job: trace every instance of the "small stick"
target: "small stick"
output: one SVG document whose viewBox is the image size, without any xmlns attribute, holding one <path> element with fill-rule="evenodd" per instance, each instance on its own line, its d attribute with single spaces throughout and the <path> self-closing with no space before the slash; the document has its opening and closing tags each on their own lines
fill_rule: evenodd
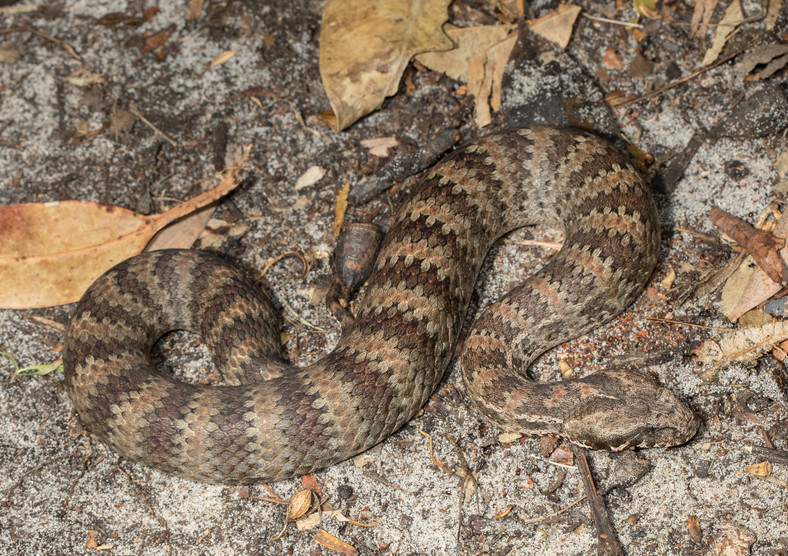
<svg viewBox="0 0 788 556">
<path fill-rule="evenodd" d="M 136 109 L 135 107 L 129 105 L 129 111 L 133 114 L 149 127 L 157 134 L 169 143 L 174 147 L 179 147 L 178 143 L 172 139 L 159 129 Z"/>
<path fill-rule="evenodd" d="M 596 527 L 598 540 L 597 551 L 600 555 L 618 555 L 623 556 L 624 552 L 618 541 L 602 496 L 598 495 L 584 449 L 575 448 L 576 462 L 592 512 L 593 519 Z"/>
<path fill-rule="evenodd" d="M 694 72 L 662 87 L 633 99 L 628 100 L 615 104 L 610 104 L 614 108 L 618 108 L 625 107 L 651 97 L 662 93 L 676 86 L 686 82 L 705 72 L 725 63 L 746 51 L 750 47 L 736 51 L 732 54 L 713 63 L 707 66 L 702 67 Z"/>
<path fill-rule="evenodd" d="M 71 45 L 60 39 L 48 35 L 31 26 L 23 26 L 21 27 L 17 27 L 6 29 L 0 29 L 0 34 L 4 34 L 20 32 L 29 32 L 40 36 L 45 39 L 60 45 L 74 58 L 80 62 L 84 62 Z"/>
</svg>

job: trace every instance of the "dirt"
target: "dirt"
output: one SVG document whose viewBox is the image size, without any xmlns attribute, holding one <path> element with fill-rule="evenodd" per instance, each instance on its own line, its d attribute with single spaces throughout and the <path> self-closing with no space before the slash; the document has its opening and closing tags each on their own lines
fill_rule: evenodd
<svg viewBox="0 0 788 556">
<path fill-rule="evenodd" d="M 321 331 L 284 321 L 289 357 L 303 365 L 331 349 L 340 330 L 320 300 L 328 280 L 336 192 L 375 174 L 394 156 L 425 146 L 436 133 L 455 127 L 465 140 L 486 132 L 473 127 L 472 103 L 455 81 L 411 65 L 398 92 L 379 110 L 340 134 L 327 129 L 319 115 L 329 108 L 318 73 L 321 2 L 208 2 L 199 18 L 187 22 L 187 3 L 161 3 L 154 14 L 145 3 L 67 1 L 20 13 L 0 12 L 0 49 L 19 54 L 0 63 L 0 197 L 3 204 L 78 199 L 100 201 L 148 214 L 162 211 L 202 191 L 202 185 L 242 144 L 252 144 L 252 164 L 242 188 L 220 204 L 215 216 L 231 226 L 246 224 L 246 234 L 221 236 L 209 247 L 258 272 L 273 258 L 288 251 L 301 251 L 313 261 L 306 279 L 292 277 L 300 270 L 293 260 L 274 265 L 265 277 L 270 292 Z M 659 183 L 660 168 L 702 129 L 711 130 L 766 85 L 735 74 L 737 58 L 664 90 L 659 90 L 698 70 L 711 37 L 689 38 L 692 5 L 673 2 L 658 7 L 666 18 L 640 39 L 624 27 L 581 17 L 565 53 L 536 38 L 516 48 L 504 81 L 504 105 L 490 129 L 536 122 L 589 126 L 639 154 L 655 187 L 663 229 L 661 259 L 648 288 L 632 308 L 608 327 L 549 352 L 536 363 L 533 375 L 558 380 L 560 359 L 582 374 L 608 366 L 637 366 L 683 397 L 704 421 L 697 436 L 683 447 L 620 454 L 592 453 L 589 461 L 626 554 L 788 554 L 788 467 L 775 461 L 770 482 L 745 471 L 758 461 L 744 448 L 769 442 L 788 450 L 788 373 L 771 353 L 754 365 L 730 365 L 709 377 L 691 355 L 698 343 L 729 323 L 719 311 L 718 294 L 677 301 L 704 273 L 735 255 L 728 245 L 679 230 L 688 229 L 715 236 L 707 215 L 713 204 L 752 223 L 777 194 L 776 158 L 788 149 L 783 114 L 767 119 L 767 133 L 756 137 L 753 129 L 703 141 L 678 182 Z M 62 374 L 19 378 L 8 360 L 0 359 L 0 554 L 32 554 L 333 554 L 315 542 L 317 527 L 300 531 L 292 522 L 277 540 L 286 515 L 265 487 L 204 486 L 128 462 L 83 432 L 64 391 Z M 364 554 L 588 554 L 596 551 L 595 527 L 584 494 L 577 468 L 550 463 L 550 443 L 528 436 L 505 443 L 468 402 L 454 365 L 423 411 L 392 438 L 359 457 L 315 474 L 324 501 L 354 522 L 340 520 L 325 507 L 322 528 Z M 62 350 L 62 330 L 32 319 L 39 316 L 65 325 L 70 306 L 42 310 L 0 311 L 0 348 L 25 365 L 51 363 Z M 517 282 L 545 256 L 542 249 L 518 245 L 519 240 L 555 238 L 555 230 L 520 231 L 492 250 L 467 319 Z M 164 368 L 175 367 L 186 378 L 210 375 L 210 361 L 195 336 L 180 334 L 164 340 Z M 747 24 L 729 41 L 721 56 L 788 38 L 788 10 L 783 8 L 772 33 L 764 30 L 762 19 Z M 348 218 L 384 222 L 408 185 L 349 211 Z M 494 10 L 479 0 L 452 7 L 454 23 L 494 23 Z M 636 18 L 631 5 L 582 1 L 585 12 L 626 22 Z M 396 136 L 401 144 L 384 159 L 370 154 L 362 139 Z M 326 171 L 316 184 L 296 190 L 296 180 L 315 164 Z M 284 500 L 303 487 L 294 478 L 269 485 Z M 100 82 L 84 88 L 72 83 L 78 69 L 100 76 Z M 557 6 L 556 2 L 537 2 L 529 7 L 539 17 Z M 762 13 L 766 4 L 743 2 L 745 17 Z M 228 49 L 238 53 L 214 68 L 210 62 Z M 632 99 L 625 107 L 609 108 L 605 100 Z M 785 69 L 768 80 L 785 88 Z M 678 275 L 670 290 L 662 282 L 672 269 Z M 650 318 L 668 318 L 694 324 L 688 327 Z M 28 5 L 0 0 L 1 9 Z M 128 114 L 132 108 L 157 129 Z M 720 20 L 727 3 L 716 9 L 713 22 Z"/>
</svg>

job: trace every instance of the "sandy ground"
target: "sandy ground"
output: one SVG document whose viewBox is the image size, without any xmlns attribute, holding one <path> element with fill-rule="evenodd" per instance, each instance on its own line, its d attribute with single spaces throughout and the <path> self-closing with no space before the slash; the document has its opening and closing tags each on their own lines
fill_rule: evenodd
<svg viewBox="0 0 788 556">
<path fill-rule="evenodd" d="M 446 127 L 458 127 L 466 137 L 475 136 L 469 104 L 451 80 L 425 71 L 407 70 L 412 83 L 382 109 L 340 134 L 320 127 L 313 117 L 328 108 L 317 71 L 321 2 L 210 2 L 202 19 L 186 22 L 187 3 L 162 3 L 151 21 L 104 26 L 98 19 L 115 11 L 139 19 L 142 2 L 71 1 L 18 16 L 0 12 L 0 30 L 29 25 L 72 46 L 82 59 L 77 60 L 60 44 L 24 30 L 0 35 L 0 48 L 17 50 L 19 59 L 0 63 L 0 202 L 7 204 L 78 198 L 123 206 L 144 213 L 159 212 L 198 193 L 224 152 L 248 143 L 255 147 L 246 185 L 220 205 L 216 216 L 230 225 L 248 225 L 245 235 L 223 237 L 214 248 L 259 271 L 273 257 L 294 249 L 316 257 L 305 280 L 291 278 L 289 262 L 272 267 L 266 278 L 272 293 L 327 333 L 287 324 L 289 356 L 300 364 L 316 359 L 336 342 L 338 327 L 318 299 L 327 278 L 336 190 L 377 172 L 385 163 L 359 144 L 364 139 L 392 136 L 417 147 Z M 775 462 L 771 483 L 744 471 L 758 461 L 743 449 L 771 438 L 777 448 L 788 449 L 788 386 L 782 365 L 769 354 L 756 366 L 732 365 L 707 380 L 689 351 L 711 331 L 646 319 L 665 316 L 703 326 L 728 327 L 714 294 L 679 305 L 675 293 L 691 286 L 705 269 L 724 263 L 733 252 L 726 246 L 703 242 L 676 227 L 714 234 L 706 215 L 713 204 L 752 222 L 774 197 L 779 178 L 772 164 L 788 145 L 779 133 L 762 138 L 734 137 L 704 143 L 679 181 L 657 196 L 663 226 L 662 257 L 648 289 L 628 313 L 604 329 L 551 351 L 536 364 L 534 375 L 557 379 L 559 357 L 582 373 L 631 360 L 656 362 L 646 370 L 685 399 L 704 420 L 698 435 L 684 447 L 615 455 L 594 452 L 590 459 L 598 484 L 614 486 L 605 499 L 622 546 L 630 555 L 719 553 L 727 539 L 753 554 L 788 554 L 788 468 Z M 263 500 L 272 495 L 261 485 L 242 488 L 197 484 L 130 463 L 83 433 L 64 391 L 62 375 L 15 377 L 11 363 L 0 359 L 0 552 L 7 554 L 220 554 L 330 554 L 314 541 L 317 528 L 300 530 L 293 524 L 275 541 L 284 521 L 285 507 Z M 453 366 L 424 411 L 398 433 L 363 456 L 315 474 L 325 501 L 349 519 L 376 525 L 365 528 L 325 513 L 322 528 L 366 554 L 589 554 L 595 551 L 595 531 L 586 502 L 568 507 L 584 494 L 577 469 L 555 466 L 538 438 L 499 442 L 500 430 L 486 423 L 465 398 L 459 374 Z M 548 53 L 534 79 L 528 78 L 523 52 L 509 65 L 499 126 L 542 113 L 530 103 L 555 108 L 577 93 L 591 106 L 584 116 L 595 129 L 616 130 L 661 162 L 682 149 L 699 126 L 710 127 L 761 85 L 743 83 L 728 63 L 668 91 L 612 111 L 602 108 L 601 98 L 615 91 L 640 96 L 699 68 L 707 42 L 687 38 L 690 6 L 674 5 L 676 24 L 666 25 L 639 43 L 622 28 L 581 18 L 566 56 L 539 44 Z M 12 353 L 22 365 L 47 363 L 60 357 L 62 333 L 29 320 L 38 315 L 65 324 L 71 307 L 0 312 L 0 350 Z M 472 312 L 504 293 L 543 256 L 539 249 L 517 245 L 519 238 L 548 238 L 549 231 L 529 229 L 496 249 L 486 264 Z M 165 361 L 187 375 L 204 375 L 211 363 L 193 336 L 174 342 Z M 141 122 L 84 138 L 77 130 L 98 130 L 132 106 L 178 144 L 174 146 Z M 734 50 L 761 36 L 772 43 L 787 28 L 785 8 L 772 36 L 755 23 L 736 36 Z M 143 35 L 172 26 L 174 31 L 162 50 L 142 53 Z M 626 21 L 634 16 L 632 9 L 587 2 L 589 12 Z M 313 164 L 327 171 L 318 184 L 296 191 L 295 181 Z M 103 82 L 88 88 L 74 86 L 68 78 L 81 68 L 102 76 Z M 285 500 L 303 487 L 298 478 L 269 485 Z M 208 68 L 211 59 L 231 48 L 239 53 L 222 66 Z M 421 430 L 433 436 L 435 458 L 454 472 L 436 466 Z M 650 469 L 640 480 L 630 470 L 638 457 Z M 252 87 L 269 89 L 256 100 L 238 94 Z M 744 2 L 745 15 L 757 14 L 766 4 Z M 389 205 L 384 198 L 355 214 L 362 215 Z M 670 292 L 660 282 L 673 270 L 678 275 Z M 556 6 L 542 1 L 533 6 L 539 16 Z M 650 63 L 646 74 L 635 62 L 640 54 Z M 699 528 L 693 536 L 687 520 L 694 516 Z"/>
</svg>

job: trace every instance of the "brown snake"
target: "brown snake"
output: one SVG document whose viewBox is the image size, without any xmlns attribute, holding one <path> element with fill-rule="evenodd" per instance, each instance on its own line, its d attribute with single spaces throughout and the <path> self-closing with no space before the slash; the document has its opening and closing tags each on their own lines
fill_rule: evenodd
<svg viewBox="0 0 788 556">
<path fill-rule="evenodd" d="M 530 362 L 546 349 L 591 330 L 619 314 L 640 292 L 656 264 L 660 231 L 653 201 L 637 172 L 607 142 L 583 132 L 539 127 L 489 136 L 460 149 L 437 165 L 398 212 L 384 241 L 354 324 L 332 352 L 306 368 L 293 367 L 281 360 L 277 319 L 270 300 L 236 268 L 213 256 L 195 251 L 160 251 L 145 253 L 115 266 L 92 285 L 77 306 L 66 334 L 64 358 L 66 388 L 85 428 L 122 454 L 154 467 L 202 481 L 229 483 L 276 480 L 303 474 L 342 461 L 382 441 L 410 420 L 432 394 L 451 358 L 484 256 L 498 237 L 515 228 L 539 222 L 562 223 L 566 237 L 562 249 L 535 274 L 481 314 L 465 342 L 461 365 L 469 396 L 484 415 L 508 429 L 529 433 L 559 435 L 580 445 L 612 450 L 681 444 L 693 436 L 698 426 L 697 417 L 670 392 L 642 374 L 628 371 L 601 372 L 579 379 L 537 384 L 525 375 Z M 204 339 L 228 385 L 211 387 L 180 382 L 156 370 L 149 353 L 155 340 L 174 328 L 195 331 Z"/>
</svg>

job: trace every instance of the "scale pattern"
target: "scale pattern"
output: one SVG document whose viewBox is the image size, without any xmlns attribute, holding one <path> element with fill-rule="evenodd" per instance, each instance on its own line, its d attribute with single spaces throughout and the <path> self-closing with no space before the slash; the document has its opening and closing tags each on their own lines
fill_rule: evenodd
<svg viewBox="0 0 788 556">
<path fill-rule="evenodd" d="M 242 272 L 221 259 L 198 251 L 167 250 L 145 253 L 121 263 L 99 278 L 79 301 L 67 331 L 64 355 L 66 389 L 86 429 L 130 459 L 196 480 L 231 484 L 278 480 L 310 472 L 351 457 L 384 440 L 411 419 L 435 389 L 452 356 L 481 264 L 489 248 L 502 234 L 518 227 L 545 221 L 564 225 L 566 237 L 563 247 L 543 268 L 481 315 L 467 339 L 460 365 L 470 397 L 485 415 L 505 427 L 527 433 L 557 434 L 579 444 L 605 449 L 682 444 L 697 431 L 697 418 L 670 392 L 637 372 L 602 372 L 580 379 L 548 384 L 531 381 L 525 373 L 530 361 L 548 348 L 597 327 L 622 311 L 640 293 L 658 258 L 659 229 L 654 203 L 637 173 L 615 149 L 598 137 L 573 130 L 537 127 L 485 137 L 458 150 L 437 164 L 397 214 L 384 240 L 353 325 L 332 352 L 306 368 L 291 367 L 281 357 L 276 313 L 269 299 Z M 200 333 L 227 385 L 214 387 L 182 383 L 156 370 L 149 352 L 160 335 L 179 328 Z"/>
</svg>

